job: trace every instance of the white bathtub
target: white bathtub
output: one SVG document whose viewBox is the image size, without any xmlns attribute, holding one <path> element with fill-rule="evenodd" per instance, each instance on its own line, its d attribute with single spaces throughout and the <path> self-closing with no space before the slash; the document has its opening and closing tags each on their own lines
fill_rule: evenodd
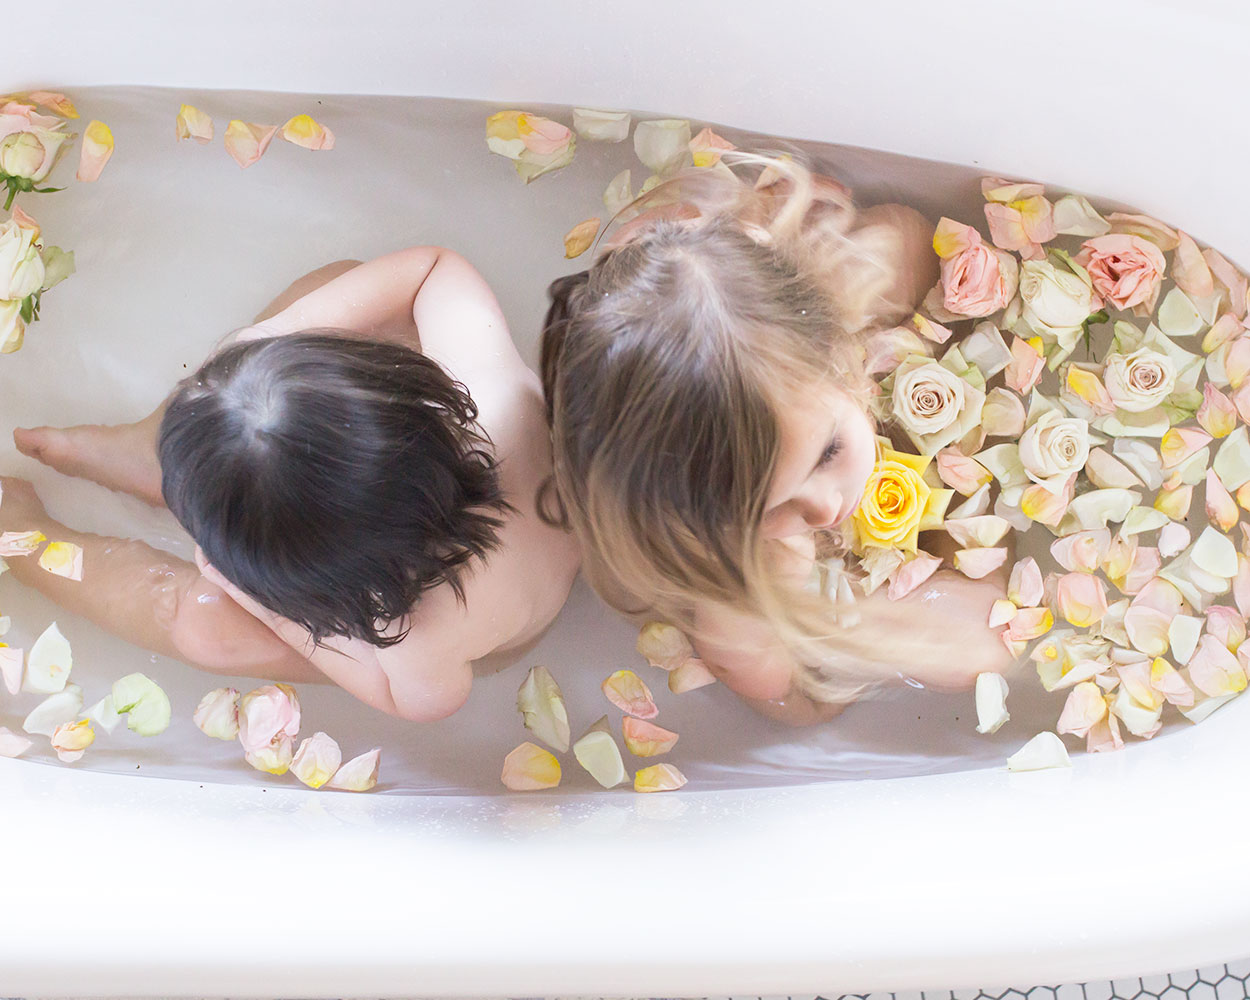
<svg viewBox="0 0 1250 1000">
<path fill-rule="evenodd" d="M 981 769 L 922 776 L 717 790 L 695 781 L 676 796 L 576 794 L 514 796 L 318 794 L 228 767 L 222 781 L 112 773 L 0 759 L 0 993 L 9 996 L 409 996 L 781 994 L 1075 981 L 1206 965 L 1250 952 L 1250 867 L 1244 860 L 1250 801 L 1244 791 L 1250 702 L 1241 699 L 1203 723 L 1111 755 L 1075 756 L 1072 770 L 1009 775 L 991 754 Z M 1003 2 L 830 4 L 793 2 L 577 4 L 251 2 L 113 2 L 34 7 L 19 42 L 6 43 L 2 85 L 80 87 L 96 84 L 465 97 L 522 105 L 536 102 L 646 108 L 780 134 L 972 164 L 1138 205 L 1250 265 L 1245 189 L 1250 12 L 1235 3 L 1065 2 L 1011 12 Z M 1151 136 L 1167 120 L 1184 121 L 1197 149 Z M 973 69 L 976 54 L 993 52 L 1001 70 Z"/>
</svg>

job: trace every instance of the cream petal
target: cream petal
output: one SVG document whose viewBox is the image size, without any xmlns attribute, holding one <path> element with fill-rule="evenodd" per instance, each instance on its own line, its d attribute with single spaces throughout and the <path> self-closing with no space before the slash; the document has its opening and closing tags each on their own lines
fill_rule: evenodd
<svg viewBox="0 0 1250 1000">
<path fill-rule="evenodd" d="M 995 548 L 987 548 L 961 549 L 956 552 L 953 559 L 955 570 L 972 579 L 980 579 L 988 575 L 1005 563 L 1008 555 L 1008 550 L 1005 546 Z"/>
<path fill-rule="evenodd" d="M 1153 608 L 1141 606 L 1131 606 L 1125 614 L 1124 626 L 1134 648 L 1152 657 L 1164 655 L 1168 648 L 1168 630 L 1171 620 L 1169 616 Z"/>
<path fill-rule="evenodd" d="M 1122 438 L 1112 442 L 1113 455 L 1126 465 L 1141 481 L 1147 490 L 1157 490 L 1163 482 L 1163 476 L 1160 457 L 1157 451 L 1144 441 Z"/>
<path fill-rule="evenodd" d="M 692 657 L 668 674 L 668 685 L 671 692 L 675 694 L 680 694 L 715 683 L 716 679 L 700 658 Z"/>
<path fill-rule="evenodd" d="M 617 112 L 578 108 L 573 108 L 573 128 L 581 138 L 591 141 L 618 143 L 627 138 L 631 125 L 631 116 L 629 112 Z"/>
<path fill-rule="evenodd" d="M 370 791 L 376 785 L 379 771 L 381 748 L 375 748 L 341 765 L 338 770 L 325 786 L 330 789 L 358 792 Z"/>
<path fill-rule="evenodd" d="M 83 572 L 83 549 L 74 543 L 54 541 L 49 543 L 39 557 L 38 565 L 47 571 L 74 581 L 81 581 Z"/>
<path fill-rule="evenodd" d="M 157 736 L 168 728 L 171 716 L 171 707 L 168 697 L 162 689 L 144 674 L 136 672 L 127 675 L 114 682 L 111 693 L 115 709 L 118 713 L 127 715 L 127 727 L 141 736 Z"/>
<path fill-rule="evenodd" d="M 1054 223 L 1057 234 L 1090 237 L 1103 236 L 1111 230 L 1111 224 L 1099 214 L 1085 198 L 1077 195 L 1066 195 L 1055 202 L 1053 210 Z"/>
<path fill-rule="evenodd" d="M 57 726 L 74 720 L 80 715 L 83 705 L 83 696 L 82 689 L 71 682 L 61 691 L 46 698 L 28 714 L 23 723 L 23 730 L 32 735 L 41 735 L 51 737 Z"/>
<path fill-rule="evenodd" d="M 1071 572 L 1094 573 L 1106 558 L 1111 544 L 1111 534 L 1109 529 L 1103 528 L 1090 531 L 1077 532 L 1056 540 L 1050 547 L 1051 554 L 1062 567 Z"/>
<path fill-rule="evenodd" d="M 1212 467 L 1226 488 L 1230 490 L 1236 490 L 1250 480 L 1250 439 L 1247 434 L 1247 428 L 1243 424 L 1225 438 L 1219 448 L 1212 463 Z"/>
<path fill-rule="evenodd" d="M 65 763 L 71 763 L 81 758 L 84 750 L 94 742 L 96 733 L 91 729 L 89 720 L 84 719 L 74 722 L 66 722 L 56 727 L 51 737 L 51 743 L 60 760 Z"/>
<path fill-rule="evenodd" d="M 1235 693 L 1220 696 L 1197 699 L 1192 707 L 1178 706 L 1181 713 L 1190 721 L 1196 724 L 1203 721 L 1215 711 L 1237 697 Z"/>
<path fill-rule="evenodd" d="M 32 741 L 15 733 L 4 727 L 0 727 L 0 757 L 15 758 L 20 756 L 33 745 Z"/>
<path fill-rule="evenodd" d="M 65 686 L 73 666 L 73 659 L 70 644 L 60 631 L 55 621 L 39 637 L 29 651 L 24 687 L 27 692 L 49 694 L 61 691 Z"/>
<path fill-rule="evenodd" d="M 670 173 L 693 161 L 688 147 L 691 140 L 690 124 L 687 120 L 662 119 L 638 122 L 634 132 L 634 145 L 636 153 L 641 162 L 656 174 Z"/>
<path fill-rule="evenodd" d="M 1160 529 L 1158 540 L 1158 549 L 1162 558 L 1168 559 L 1185 549 L 1191 542 L 1191 533 L 1185 525 L 1170 521 Z"/>
<path fill-rule="evenodd" d="M 626 716 L 622 721 L 623 738 L 627 748 L 634 756 L 649 757 L 661 755 L 671 750 L 679 738 L 677 734 L 649 722 Z"/>
<path fill-rule="evenodd" d="M 632 193 L 631 170 L 625 169 L 616 175 L 609 183 L 604 192 L 602 200 L 610 218 L 614 219 L 635 199 Z"/>
<path fill-rule="evenodd" d="M 602 684 L 602 690 L 609 701 L 626 713 L 644 719 L 652 719 L 659 713 L 647 685 L 631 670 L 618 670 L 610 675 Z"/>
<path fill-rule="evenodd" d="M 1020 608 L 1035 607 L 1041 602 L 1043 595 L 1043 582 L 1041 573 L 1037 563 L 1031 556 L 1020 560 L 1014 565 L 1010 575 L 1007 591 L 1008 598 Z"/>
<path fill-rule="evenodd" d="M 674 790 L 686 785 L 687 780 L 677 767 L 667 764 L 659 764 L 638 770 L 635 774 L 634 789 L 638 792 L 654 792 Z"/>
<path fill-rule="evenodd" d="M 961 518 L 979 516 L 985 513 L 989 509 L 990 495 L 989 485 L 981 487 L 966 500 L 948 512 L 948 517 Z"/>
<path fill-rule="evenodd" d="M 121 721 L 121 715 L 116 711 L 110 693 L 82 713 L 86 718 L 95 722 L 108 734 L 112 733 Z"/>
<path fill-rule="evenodd" d="M 1199 332 L 1205 325 L 1197 308 L 1187 295 L 1179 288 L 1173 288 L 1164 298 L 1158 309 L 1158 325 L 1162 332 L 1169 337 L 1180 337 L 1191 336 Z"/>
<path fill-rule="evenodd" d="M 277 776 L 287 773 L 293 760 L 293 739 L 288 733 L 281 733 L 268 745 L 244 753 L 244 759 L 253 768 Z"/>
<path fill-rule="evenodd" d="M 223 687 L 209 692 L 200 701 L 193 715 L 193 720 L 198 728 L 207 735 L 213 738 L 229 741 L 236 739 L 239 733 L 239 690 L 232 687 Z"/>
<path fill-rule="evenodd" d="M 573 744 L 573 753 L 580 765 L 604 788 L 612 788 L 626 780 L 627 776 L 620 750 L 612 736 L 606 714 Z"/>
<path fill-rule="evenodd" d="M 992 734 L 1010 719 L 1006 706 L 1006 697 L 1009 691 L 1007 681 L 998 673 L 981 673 L 976 677 L 975 692 L 975 701 L 978 720 L 976 731 L 982 734 Z"/>
<path fill-rule="evenodd" d="M 957 543 L 966 548 L 987 547 L 996 545 L 1010 530 L 1010 524 L 1004 519 L 994 515 L 983 515 L 978 517 L 962 519 L 947 518 L 943 523 L 942 527 Z"/>
<path fill-rule="evenodd" d="M 524 742 L 509 753 L 505 759 L 501 776 L 502 783 L 508 788 L 515 791 L 540 790 L 558 786 L 561 778 L 561 769 L 559 761 L 548 751 L 532 743 Z"/>
<path fill-rule="evenodd" d="M 1014 603 L 1006 599 L 1000 599 L 993 602 L 988 620 L 988 627 L 997 628 L 1009 624 L 1019 610 Z"/>
<path fill-rule="evenodd" d="M 1091 449 L 1085 468 L 1086 475 L 1097 488 L 1119 488 L 1130 489 L 1142 486 L 1142 481 L 1123 463 L 1103 448 Z"/>
<path fill-rule="evenodd" d="M 1050 732 L 1043 732 L 1038 734 L 1007 759 L 1007 768 L 1012 771 L 1026 771 L 1071 766 L 1071 761 L 1066 748 L 1058 736 Z"/>
<path fill-rule="evenodd" d="M 694 654 L 693 646 L 685 634 L 674 626 L 660 622 L 649 622 L 643 626 L 636 641 L 636 651 L 645 657 L 651 666 L 670 671 L 681 665 Z"/>
<path fill-rule="evenodd" d="M 8 693 L 16 694 L 20 691 L 23 679 L 24 657 L 23 650 L 5 645 L 0 645 L 0 676 Z"/>
<path fill-rule="evenodd" d="M 1191 556 L 1195 565 L 1199 568 L 1215 576 L 1231 579 L 1236 576 L 1238 568 L 1236 547 L 1230 539 L 1208 525 L 1199 536 L 1191 551 Z"/>
<path fill-rule="evenodd" d="M 571 736 L 566 706 L 559 686 L 546 667 L 539 665 L 530 670 L 518 692 L 517 709 L 522 713 L 524 726 L 543 742 L 562 753 L 568 750 Z"/>
<path fill-rule="evenodd" d="M 323 732 L 319 731 L 302 741 L 289 766 L 290 772 L 299 780 L 310 788 L 317 789 L 326 784 L 338 770 L 342 762 L 341 751 L 337 742 Z"/>
</svg>

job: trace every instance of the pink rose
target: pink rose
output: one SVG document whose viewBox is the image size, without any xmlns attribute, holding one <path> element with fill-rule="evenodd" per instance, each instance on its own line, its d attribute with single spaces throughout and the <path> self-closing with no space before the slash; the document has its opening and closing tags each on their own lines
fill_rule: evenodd
<svg viewBox="0 0 1250 1000">
<path fill-rule="evenodd" d="M 1112 234 L 1085 241 L 1074 260 L 1086 269 L 1096 291 L 1117 308 L 1122 310 L 1138 306 L 1144 307 L 1143 314 L 1152 311 L 1158 296 L 1166 265 L 1163 253 L 1155 244 L 1139 236 L 1126 234 Z"/>
<path fill-rule="evenodd" d="M 938 225 L 933 241 L 934 248 L 941 260 L 941 284 L 943 292 L 943 306 L 952 313 L 970 317 L 984 317 L 1006 307 L 1016 290 L 1018 281 L 1018 264 L 1012 255 L 986 245 L 975 228 L 943 218 Z"/>
</svg>

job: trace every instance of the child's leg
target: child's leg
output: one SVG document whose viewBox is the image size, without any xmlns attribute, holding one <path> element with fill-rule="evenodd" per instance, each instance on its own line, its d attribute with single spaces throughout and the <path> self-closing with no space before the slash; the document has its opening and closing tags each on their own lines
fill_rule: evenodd
<svg viewBox="0 0 1250 1000">
<path fill-rule="evenodd" d="M 52 574 L 39 567 L 36 556 L 9 558 L 11 575 L 73 613 L 78 614 L 139 647 L 186 662 L 205 671 L 303 683 L 328 683 L 326 676 L 265 626 L 201 576 L 196 566 L 136 541 L 79 533 L 49 518 L 28 481 L 2 478 L 3 497 L 0 501 L 0 530 L 40 530 L 51 540 L 72 542 L 83 548 L 83 580 L 74 581 Z"/>
<path fill-rule="evenodd" d="M 156 441 L 165 406 L 163 402 L 153 413 L 138 422 L 113 426 L 83 425 L 66 428 L 41 427 L 30 429 L 19 428 L 14 431 L 14 441 L 19 451 L 65 474 L 94 481 L 111 489 L 131 494 L 155 506 L 163 506 L 160 469 L 156 453 Z M 260 322 L 277 314 L 305 295 L 358 265 L 359 261 L 343 260 L 331 263 L 297 279 L 258 314 L 252 322 Z"/>
</svg>

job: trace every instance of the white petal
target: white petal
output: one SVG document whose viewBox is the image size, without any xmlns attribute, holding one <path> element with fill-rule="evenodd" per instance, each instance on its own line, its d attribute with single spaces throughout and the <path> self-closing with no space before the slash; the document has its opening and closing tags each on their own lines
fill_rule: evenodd
<svg viewBox="0 0 1250 1000">
<path fill-rule="evenodd" d="M 1111 228 L 1111 224 L 1098 213 L 1086 199 L 1078 195 L 1067 195 L 1057 200 L 1053 207 L 1053 220 L 1057 234 L 1090 237 L 1105 235 Z"/>
<path fill-rule="evenodd" d="M 80 715 L 83 705 L 82 689 L 77 685 L 70 683 L 61 691 L 48 697 L 35 708 L 26 718 L 23 723 L 23 728 L 27 733 L 51 737 L 57 726 L 74 720 Z"/>
<path fill-rule="evenodd" d="M 989 380 L 1008 365 L 1012 358 L 1011 351 L 1006 345 L 999 330 L 992 322 L 982 321 L 975 326 L 973 332 L 962 341 L 959 346 L 960 353 L 965 360 L 979 369 L 985 380 Z"/>
<path fill-rule="evenodd" d="M 1200 331 L 1204 325 L 1202 318 L 1194 304 L 1179 288 L 1173 288 L 1164 298 L 1158 309 L 1159 326 L 1163 333 L 1170 337 L 1190 336 Z"/>
<path fill-rule="evenodd" d="M 628 135 L 632 118 L 628 112 L 612 112 L 578 108 L 573 108 L 573 127 L 579 136 L 591 141 L 618 142 L 623 141 Z"/>
<path fill-rule="evenodd" d="M 1207 526 L 1194 544 L 1191 554 L 1194 564 L 1200 569 L 1213 575 L 1231 580 L 1237 573 L 1237 549 L 1229 538 L 1213 527 Z"/>
<path fill-rule="evenodd" d="M 1024 771 L 1071 766 L 1070 757 L 1061 739 L 1054 733 L 1047 731 L 1036 735 L 1007 760 L 1008 769 L 1014 771 Z"/>
<path fill-rule="evenodd" d="M 1148 490 L 1154 491 L 1159 489 L 1163 481 L 1161 458 L 1157 450 L 1146 442 L 1125 438 L 1121 438 L 1112 443 L 1113 454 L 1136 474 Z"/>
<path fill-rule="evenodd" d="M 1189 545 L 1191 540 L 1191 533 L 1185 525 L 1170 521 L 1160 529 L 1157 546 L 1161 557 L 1165 559 L 1170 559 Z"/>
<path fill-rule="evenodd" d="M 1008 683 L 999 673 L 982 673 L 977 676 L 975 690 L 975 700 L 978 719 L 977 732 L 983 734 L 992 734 L 1011 718 L 1007 711 L 1005 701 L 1008 691 Z"/>
<path fill-rule="evenodd" d="M 0 726 L 0 757 L 14 758 L 19 756 L 32 746 L 32 741 Z"/>
<path fill-rule="evenodd" d="M 325 787 L 338 790 L 355 791 L 368 791 L 376 785 L 380 761 L 381 748 L 376 748 L 343 764 L 329 781 Z"/>
<path fill-rule="evenodd" d="M 573 752 L 580 765 L 604 788 L 612 788 L 626 780 L 627 775 L 619 748 L 613 738 L 606 714 L 573 744 Z"/>
<path fill-rule="evenodd" d="M 106 696 L 85 711 L 83 716 L 95 722 L 108 734 L 112 733 L 121 720 L 121 715 L 115 711 L 111 694 Z"/>
<path fill-rule="evenodd" d="M 1128 511 L 1119 534 L 1125 537 L 1159 529 L 1172 522 L 1164 513 L 1151 507 L 1135 506 Z"/>
<path fill-rule="evenodd" d="M 560 688 L 548 670 L 542 665 L 531 669 L 517 694 L 517 707 L 523 716 L 523 724 L 538 738 L 554 749 L 564 752 L 569 749 L 570 729 L 566 707 Z"/>
<path fill-rule="evenodd" d="M 956 519 L 968 518 L 985 514 L 989 506 L 990 492 L 988 483 L 980 488 L 959 505 L 948 512 L 947 516 Z"/>
<path fill-rule="evenodd" d="M 1183 615 L 1177 615 L 1172 620 L 1168 629 L 1168 639 L 1172 655 L 1176 661 L 1183 664 L 1188 662 L 1197 647 L 1203 625 L 1203 619 L 1195 616 Z"/>
<path fill-rule="evenodd" d="M 1235 692 L 1214 697 L 1208 697 L 1197 700 L 1193 706 L 1178 706 L 1180 712 L 1190 721 L 1196 724 L 1204 720 L 1215 711 L 1223 706 L 1238 696 Z"/>
<path fill-rule="evenodd" d="M 656 174 L 662 174 L 676 170 L 691 160 L 689 145 L 691 139 L 690 124 L 687 120 L 664 119 L 639 122 L 634 133 L 634 147 L 639 159 Z"/>
<path fill-rule="evenodd" d="M 1246 425 L 1242 425 L 1225 438 L 1215 456 L 1212 467 L 1230 493 L 1250 481 L 1250 438 L 1248 438 Z"/>
<path fill-rule="evenodd" d="M 29 652 L 24 687 L 27 692 L 49 694 L 61 691 L 65 686 L 73 665 L 72 653 L 68 642 L 54 621 L 38 638 Z"/>
</svg>

